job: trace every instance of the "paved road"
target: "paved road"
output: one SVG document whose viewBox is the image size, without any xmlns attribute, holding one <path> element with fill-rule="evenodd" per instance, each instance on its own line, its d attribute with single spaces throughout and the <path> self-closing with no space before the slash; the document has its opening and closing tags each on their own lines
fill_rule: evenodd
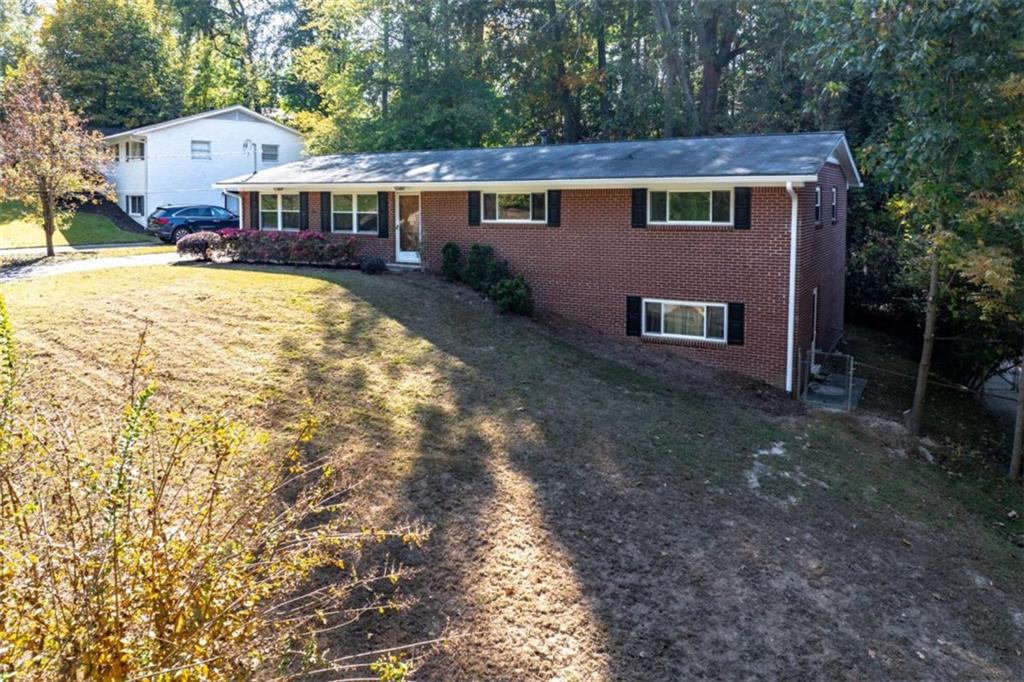
<svg viewBox="0 0 1024 682">
<path fill-rule="evenodd" d="M 16 266 L 0 271 L 0 283 L 5 282 L 45 276 L 121 267 L 131 267 L 170 264 L 177 261 L 179 256 L 174 252 L 144 254 L 110 257 L 103 257 L 54 263 L 42 263 L 34 265 Z"/>
</svg>

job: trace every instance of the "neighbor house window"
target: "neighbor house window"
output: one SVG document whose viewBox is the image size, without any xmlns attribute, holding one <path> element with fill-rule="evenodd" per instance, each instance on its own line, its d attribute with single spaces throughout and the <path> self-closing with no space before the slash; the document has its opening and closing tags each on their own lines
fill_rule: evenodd
<svg viewBox="0 0 1024 682">
<path fill-rule="evenodd" d="M 643 299 L 643 334 L 648 336 L 717 341 L 725 342 L 726 338 L 726 326 L 727 308 L 725 304 L 689 302 L 657 299 Z"/>
<path fill-rule="evenodd" d="M 300 230 L 300 200 L 298 194 L 260 194 L 260 228 L 264 230 Z"/>
<path fill-rule="evenodd" d="M 139 160 L 145 160 L 145 142 L 139 141 L 130 141 L 126 143 L 126 161 Z"/>
<path fill-rule="evenodd" d="M 130 216 L 141 216 L 145 215 L 145 201 L 143 195 L 126 195 L 127 210 Z"/>
<path fill-rule="evenodd" d="M 820 186 L 815 188 L 814 223 L 821 223 L 821 190 Z"/>
<path fill-rule="evenodd" d="M 261 149 L 261 159 L 263 163 L 277 163 L 279 159 L 279 145 L 262 144 Z"/>
<path fill-rule="evenodd" d="M 535 193 L 486 193 L 482 194 L 483 204 L 483 220 L 495 222 L 546 222 L 547 216 L 546 195 L 545 191 Z"/>
<path fill-rule="evenodd" d="M 332 199 L 332 232 L 377 232 L 378 226 L 378 198 L 376 194 L 333 194 Z"/>
<path fill-rule="evenodd" d="M 837 220 L 837 188 L 832 186 L 831 191 L 831 220 L 834 224 Z"/>
<path fill-rule="evenodd" d="M 727 225 L 732 223 L 733 190 L 707 190 L 703 191 L 650 191 L 649 222 L 654 223 L 717 224 Z"/>
<path fill-rule="evenodd" d="M 207 160 L 212 158 L 210 141 L 196 140 L 191 140 L 191 159 L 205 159 Z"/>
</svg>

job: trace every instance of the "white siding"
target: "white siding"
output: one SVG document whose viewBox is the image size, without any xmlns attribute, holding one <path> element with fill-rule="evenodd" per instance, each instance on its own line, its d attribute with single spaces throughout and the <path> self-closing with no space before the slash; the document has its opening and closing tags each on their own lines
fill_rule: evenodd
<svg viewBox="0 0 1024 682">
<path fill-rule="evenodd" d="M 279 145 L 279 164 L 300 160 L 303 148 L 302 139 L 298 134 L 268 123 L 243 117 L 239 120 L 223 117 L 209 117 L 146 133 L 146 157 L 144 161 L 125 161 L 124 144 L 121 140 L 120 160 L 111 170 L 110 176 L 116 187 L 119 206 L 126 208 L 126 195 L 143 194 L 146 198 L 146 213 L 151 213 L 161 206 L 175 204 L 207 204 L 225 206 L 225 198 L 221 191 L 210 186 L 215 182 L 248 173 L 253 170 L 253 151 L 243 152 L 245 140 L 254 141 L 257 167 L 263 169 L 259 150 L 262 143 Z M 191 140 L 210 141 L 211 159 L 191 159 Z M 141 224 L 146 224 L 143 217 L 135 219 Z"/>
</svg>

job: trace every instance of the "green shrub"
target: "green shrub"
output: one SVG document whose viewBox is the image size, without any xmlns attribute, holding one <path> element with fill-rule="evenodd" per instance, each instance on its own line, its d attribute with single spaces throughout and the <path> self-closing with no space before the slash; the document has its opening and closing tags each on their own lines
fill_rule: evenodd
<svg viewBox="0 0 1024 682">
<path fill-rule="evenodd" d="M 365 274 L 379 274 L 385 272 L 387 268 L 386 263 L 382 258 L 376 257 L 364 257 L 360 259 L 360 270 Z"/>
<path fill-rule="evenodd" d="M 455 282 L 461 279 L 462 256 L 460 247 L 455 242 L 447 242 L 442 249 L 442 257 L 441 270 L 442 274 L 448 281 Z"/>
<path fill-rule="evenodd" d="M 176 251 L 181 256 L 189 256 L 196 260 L 211 260 L 213 256 L 223 248 L 223 238 L 215 232 L 209 231 L 201 231 L 184 236 L 176 244 Z"/>
<path fill-rule="evenodd" d="M 503 279 L 511 276 L 507 262 L 503 260 L 496 260 L 491 245 L 474 244 L 470 247 L 465 265 L 462 270 L 462 280 L 475 290 L 484 294 L 488 295 L 493 286 Z"/>
<path fill-rule="evenodd" d="M 522 315 L 532 315 L 534 308 L 534 304 L 531 290 L 522 275 L 517 275 L 513 277 L 506 277 L 494 284 L 490 291 L 490 296 L 501 311 Z"/>
</svg>

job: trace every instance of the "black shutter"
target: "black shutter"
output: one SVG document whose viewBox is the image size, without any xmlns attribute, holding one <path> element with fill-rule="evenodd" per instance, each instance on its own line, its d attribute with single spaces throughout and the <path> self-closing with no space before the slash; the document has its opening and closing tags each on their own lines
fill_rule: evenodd
<svg viewBox="0 0 1024 682">
<path fill-rule="evenodd" d="M 330 192 L 320 192 L 320 205 L 321 209 L 320 220 L 320 230 L 323 232 L 331 232 L 332 196 Z"/>
<path fill-rule="evenodd" d="M 249 203 L 250 217 L 250 229 L 260 229 L 260 214 L 259 209 L 260 201 L 258 192 L 251 192 L 249 197 L 250 199 Z"/>
<path fill-rule="evenodd" d="M 744 345 L 744 303 L 728 303 L 728 319 L 727 342 L 730 345 Z"/>
<path fill-rule="evenodd" d="M 631 226 L 634 228 L 645 228 L 647 225 L 647 190 L 644 188 L 633 188 L 632 192 L 631 217 Z"/>
<path fill-rule="evenodd" d="M 751 188 L 747 187 L 737 187 L 734 191 L 734 229 L 750 229 L 751 225 Z"/>
<path fill-rule="evenodd" d="M 299 230 L 309 230 L 309 192 L 299 192 Z"/>
<path fill-rule="evenodd" d="M 481 223 L 481 193 L 478 191 L 470 191 L 467 193 L 468 205 L 468 224 L 471 226 L 479 226 Z"/>
<path fill-rule="evenodd" d="M 626 332 L 627 336 L 641 336 L 642 314 L 642 298 L 637 296 L 626 296 Z"/>
<path fill-rule="evenodd" d="M 560 227 L 561 204 L 560 205 L 561 194 L 561 190 L 549 190 L 547 193 L 547 226 L 552 227 Z"/>
<path fill-rule="evenodd" d="M 378 238 L 387 238 L 389 234 L 388 197 L 388 192 L 378 192 Z"/>
</svg>

